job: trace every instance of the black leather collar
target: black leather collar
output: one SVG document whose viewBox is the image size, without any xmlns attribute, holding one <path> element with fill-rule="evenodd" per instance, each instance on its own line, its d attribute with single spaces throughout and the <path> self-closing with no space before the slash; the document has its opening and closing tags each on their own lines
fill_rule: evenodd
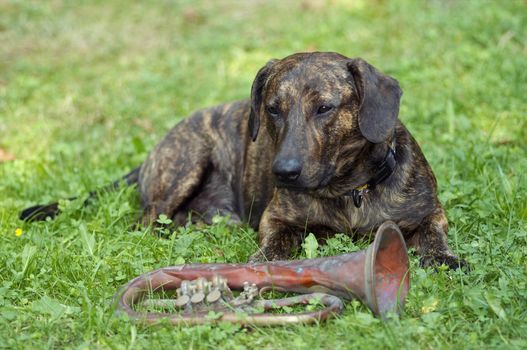
<svg viewBox="0 0 527 350">
<path fill-rule="evenodd" d="M 396 165 L 395 152 L 395 142 L 390 146 L 389 146 L 386 154 L 382 162 L 379 166 L 374 176 L 365 184 L 356 188 L 345 194 L 345 196 L 352 196 L 354 204 L 357 208 L 361 207 L 364 194 L 375 189 L 376 186 L 388 178 L 392 174 L 394 170 Z"/>
</svg>

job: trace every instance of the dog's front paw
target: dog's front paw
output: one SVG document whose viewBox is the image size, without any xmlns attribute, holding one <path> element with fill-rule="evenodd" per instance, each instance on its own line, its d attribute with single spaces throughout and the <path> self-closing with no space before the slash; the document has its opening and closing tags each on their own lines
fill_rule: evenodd
<svg viewBox="0 0 527 350">
<path fill-rule="evenodd" d="M 470 268 L 468 264 L 465 260 L 458 257 L 452 254 L 439 254 L 438 255 L 422 257 L 420 262 L 422 267 L 437 266 L 444 265 L 453 270 L 461 269 L 468 272 Z"/>
</svg>

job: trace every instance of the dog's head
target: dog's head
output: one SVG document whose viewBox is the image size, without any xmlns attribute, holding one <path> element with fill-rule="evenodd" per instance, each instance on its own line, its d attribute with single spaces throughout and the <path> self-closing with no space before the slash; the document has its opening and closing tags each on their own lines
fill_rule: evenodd
<svg viewBox="0 0 527 350">
<path fill-rule="evenodd" d="M 335 53 L 325 53 L 318 52 L 295 54 L 280 60 L 272 60 L 258 72 L 252 87 L 252 109 L 249 121 L 249 130 L 254 141 L 257 137 L 260 125 L 264 125 L 272 140 L 275 148 L 272 170 L 276 177 L 278 186 L 302 190 L 316 190 L 325 188 L 332 183 L 333 179 L 348 171 L 355 157 L 365 145 L 383 142 L 392 135 L 399 109 L 400 98 L 402 93 L 396 80 L 381 73 L 361 58 L 351 59 Z"/>
</svg>

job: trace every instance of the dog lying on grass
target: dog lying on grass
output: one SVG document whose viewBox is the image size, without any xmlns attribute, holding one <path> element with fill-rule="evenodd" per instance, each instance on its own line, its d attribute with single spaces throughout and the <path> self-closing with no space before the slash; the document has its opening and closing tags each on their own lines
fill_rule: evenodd
<svg viewBox="0 0 527 350">
<path fill-rule="evenodd" d="M 422 265 L 445 264 L 453 269 L 466 264 L 451 252 L 447 243 L 448 222 L 437 196 L 436 180 L 418 144 L 398 118 L 401 90 L 396 80 L 383 74 L 360 58 L 351 59 L 336 53 L 315 52 L 294 54 L 280 60 L 272 60 L 259 70 L 252 86 L 250 100 L 229 103 L 198 111 L 175 126 L 148 156 L 143 164 L 123 178 L 129 184 L 137 184 L 143 209 L 142 224 L 153 225 L 161 214 L 168 215 L 176 225 L 184 225 L 188 219 L 210 224 L 214 215 L 229 215 L 232 222 L 246 221 L 259 232 L 260 249 L 251 257 L 251 261 L 287 259 L 300 244 L 305 232 L 312 232 L 322 239 L 340 231 L 358 236 L 369 234 L 387 220 L 397 222 L 409 246 L 414 247 L 420 256 Z M 58 214 L 57 203 L 25 209 L 21 214 L 21 219 L 41 219 Z"/>
</svg>

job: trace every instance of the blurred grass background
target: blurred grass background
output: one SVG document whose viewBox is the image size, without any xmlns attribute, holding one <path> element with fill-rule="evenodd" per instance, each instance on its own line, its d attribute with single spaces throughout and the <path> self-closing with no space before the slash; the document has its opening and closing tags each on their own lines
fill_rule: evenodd
<svg viewBox="0 0 527 350">
<path fill-rule="evenodd" d="M 393 347 L 446 348 L 526 348 L 527 260 L 527 158 L 527 6 L 525 1 L 417 1 L 315 0 L 293 1 L 0 1 L 0 279 L 0 348 L 140 348 L 148 346 L 187 348 L 351 348 Z M 377 321 L 365 307 L 351 303 L 342 317 L 321 326 L 246 330 L 227 325 L 173 329 L 169 327 L 141 327 L 113 318 L 110 303 L 114 291 L 129 279 L 150 269 L 181 262 L 244 261 L 256 248 L 255 233 L 246 228 L 230 228 L 222 223 L 206 228 L 189 227 L 170 234 L 170 239 L 159 239 L 147 229 L 132 229 L 139 207 L 133 188 L 102 195 L 97 205 L 82 210 L 79 202 L 62 202 L 65 213 L 51 223 L 21 224 L 16 212 L 29 205 L 84 193 L 108 183 L 142 162 L 147 153 L 177 121 L 199 108 L 249 96 L 250 85 L 258 69 L 271 58 L 280 58 L 299 51 L 335 51 L 351 57 L 360 56 L 399 81 L 404 91 L 400 116 L 421 145 L 436 174 L 451 223 L 450 245 L 471 263 L 473 271 L 467 275 L 456 272 L 415 269 L 405 317 L 387 324 Z M 320 254 L 331 254 L 363 248 L 342 236 L 320 250 Z"/>
</svg>

